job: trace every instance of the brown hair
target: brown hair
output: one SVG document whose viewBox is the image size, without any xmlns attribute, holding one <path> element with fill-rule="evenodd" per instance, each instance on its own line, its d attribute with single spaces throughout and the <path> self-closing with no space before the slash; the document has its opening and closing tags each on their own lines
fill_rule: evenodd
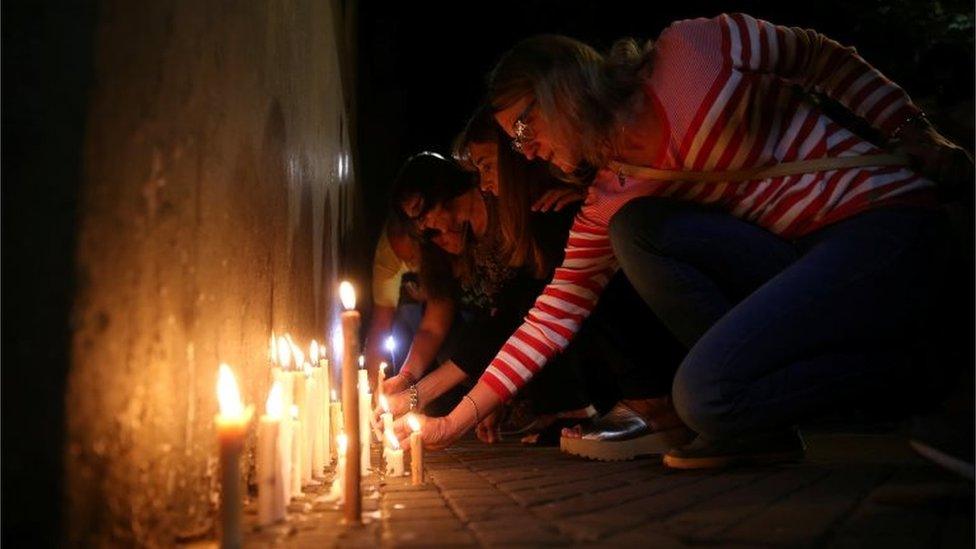
<svg viewBox="0 0 976 549">
<path fill-rule="evenodd" d="M 498 219 L 501 238 L 501 260 L 510 267 L 526 267 L 536 278 L 543 278 L 549 270 L 546 257 L 529 227 L 530 208 L 535 198 L 548 188 L 552 187 L 553 183 L 544 166 L 530 162 L 509 148 L 507 138 L 492 116 L 490 107 L 486 104 L 478 108 L 467 123 L 464 129 L 454 140 L 452 154 L 454 158 L 463 169 L 476 172 L 477 168 L 470 157 L 470 145 L 474 143 L 493 143 L 497 144 Z"/>
<path fill-rule="evenodd" d="M 642 94 L 637 93 L 642 79 L 648 70 L 652 44 L 649 40 L 641 48 L 633 38 L 617 40 L 606 57 L 588 45 L 574 39 L 558 35 L 538 35 L 521 41 L 505 53 L 489 75 L 488 92 L 490 103 L 495 111 L 504 109 L 530 93 L 535 98 L 543 116 L 564 141 L 575 144 L 580 155 L 592 167 L 601 167 L 607 163 L 614 131 L 628 121 L 641 106 Z"/>
</svg>

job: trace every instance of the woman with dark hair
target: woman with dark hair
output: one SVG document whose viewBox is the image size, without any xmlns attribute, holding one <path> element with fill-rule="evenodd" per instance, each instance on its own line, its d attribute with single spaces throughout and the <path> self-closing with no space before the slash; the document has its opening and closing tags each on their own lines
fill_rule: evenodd
<svg viewBox="0 0 976 549">
<path fill-rule="evenodd" d="M 562 215 L 561 229 L 559 219 L 548 219 L 548 228 L 539 226 L 530 234 L 528 219 L 513 235 L 533 234 L 517 243 L 500 220 L 502 210 L 494 196 L 480 191 L 472 174 L 434 153 L 422 153 L 407 160 L 394 185 L 393 206 L 399 224 L 412 227 L 420 248 L 420 280 L 428 299 L 448 302 L 472 312 L 471 318 L 459 323 L 442 325 L 439 332 L 453 331 L 448 343 L 437 351 L 439 366 L 429 373 L 410 368 L 384 383 L 391 409 L 396 416 L 429 403 L 465 380 L 478 378 L 509 334 L 518 324 L 558 263 L 571 217 Z M 551 424 L 558 417 L 584 419 L 593 413 L 578 366 L 574 364 L 558 367 L 532 385 L 539 388 L 530 392 L 535 411 Z M 497 438 L 496 424 L 487 421 L 479 433 L 489 443 Z M 411 347 L 411 355 L 428 356 L 428 364 L 435 353 L 416 353 Z M 558 440 L 558 425 L 553 425 L 551 440 Z M 408 358 L 410 365 L 421 363 Z M 521 210 L 527 214 L 528 204 Z"/>
<path fill-rule="evenodd" d="M 475 387 L 447 417 L 429 419 L 423 429 L 426 444 L 448 444 L 516 392 L 574 337 L 612 273 L 621 267 L 644 300 L 689 349 L 674 379 L 673 398 L 678 415 L 700 436 L 690 445 L 669 451 L 664 461 L 670 467 L 691 468 L 798 459 L 805 454 L 795 423 L 814 414 L 882 396 L 910 394 L 927 342 L 924 336 L 946 274 L 945 219 L 935 200 L 932 181 L 828 117 L 800 90 L 825 94 L 868 122 L 891 145 L 911 154 L 923 171 L 944 178 L 971 175 L 969 156 L 937 133 L 903 91 L 854 53 L 812 30 L 776 26 L 741 14 L 676 22 L 662 33 L 652 48 L 621 40 L 607 57 L 565 36 L 540 36 L 523 41 L 507 53 L 492 72 L 488 92 L 497 122 L 526 157 L 543 159 L 569 174 L 596 169 L 585 203 L 573 224 L 563 265 Z M 651 420 L 654 410 L 631 410 Z"/>
</svg>

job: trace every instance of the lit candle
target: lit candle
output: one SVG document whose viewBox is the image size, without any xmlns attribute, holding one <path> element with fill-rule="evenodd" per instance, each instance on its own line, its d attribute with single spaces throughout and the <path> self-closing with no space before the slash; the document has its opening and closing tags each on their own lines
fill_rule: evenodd
<svg viewBox="0 0 976 549">
<path fill-rule="evenodd" d="M 332 433 L 340 433 L 342 430 L 342 409 L 341 404 L 338 400 L 335 389 L 331 390 L 330 417 L 330 427 Z M 337 460 L 340 453 L 337 447 L 333 447 Z"/>
<path fill-rule="evenodd" d="M 368 391 L 361 396 L 360 409 L 360 434 L 362 438 L 362 442 L 360 447 L 361 455 L 361 474 L 365 475 L 369 473 L 369 469 L 372 467 L 371 458 L 371 439 L 370 418 L 372 407 L 372 395 Z"/>
<path fill-rule="evenodd" d="M 371 432 L 372 396 L 369 390 L 368 374 L 365 368 L 365 359 L 361 354 L 358 359 L 359 368 L 357 385 L 359 392 L 359 398 L 360 444 L 361 458 L 360 462 L 361 470 L 361 474 L 367 475 L 371 466 L 371 452 L 370 454 Z"/>
<path fill-rule="evenodd" d="M 242 502 L 240 482 L 240 456 L 243 449 L 247 428 L 253 413 L 253 407 L 249 406 L 245 408 L 241 400 L 236 381 L 230 367 L 222 363 L 219 367 L 217 390 L 220 411 L 215 417 L 215 423 L 219 444 L 221 475 L 221 524 L 222 530 L 221 547 L 241 548 L 243 542 L 241 526 Z"/>
<path fill-rule="evenodd" d="M 282 385 L 276 381 L 272 386 L 266 404 L 266 413 L 260 417 L 258 428 L 257 480 L 258 484 L 258 524 L 264 526 L 283 519 L 285 515 L 284 484 L 281 467 L 282 463 L 281 455 L 282 451 L 280 427 L 283 412 Z"/>
<path fill-rule="evenodd" d="M 423 449 L 421 425 L 417 417 L 413 414 L 409 414 L 407 418 L 407 422 L 412 431 L 410 435 L 411 466 L 412 484 L 417 485 L 424 483 Z"/>
<path fill-rule="evenodd" d="M 321 461 L 316 463 L 316 469 L 320 474 L 324 474 L 324 469 L 331 463 L 332 449 L 332 434 L 330 412 L 330 404 L 331 374 L 325 346 L 319 345 L 314 339 L 311 344 L 318 349 L 317 360 L 312 363 L 318 366 L 313 370 L 317 375 L 316 381 L 317 389 L 317 413 L 319 417 L 317 435 L 317 440 L 321 440 Z"/>
<path fill-rule="evenodd" d="M 290 493 L 292 497 L 302 496 L 302 450 L 300 442 L 301 424 L 299 417 L 299 407 L 293 404 L 290 408 L 291 424 L 291 445 Z"/>
<path fill-rule="evenodd" d="M 306 395 L 306 417 L 308 421 L 306 428 L 306 433 L 308 446 L 306 450 L 308 461 L 308 468 L 309 480 L 322 474 L 322 468 L 318 467 L 317 462 L 322 457 L 316 455 L 316 444 L 320 445 L 319 451 L 321 451 L 321 441 L 315 440 L 320 429 L 319 423 L 320 419 L 317 394 L 318 390 L 315 373 L 315 368 L 312 367 L 311 363 L 306 362 L 304 368 L 305 373 Z"/>
<path fill-rule="evenodd" d="M 292 496 L 292 461 L 294 438 L 294 428 L 290 413 L 293 403 L 293 377 L 290 371 L 291 365 L 291 348 L 287 341 L 284 337 L 279 337 L 275 343 L 278 367 L 273 370 L 274 382 L 280 383 L 282 399 L 282 410 L 289 412 L 289 416 L 282 421 L 279 428 L 281 443 L 284 449 L 282 456 L 282 468 L 285 473 L 282 479 L 284 490 L 283 499 L 285 503 L 289 502 Z"/>
<path fill-rule="evenodd" d="M 397 439 L 392 430 L 385 430 L 385 436 L 388 445 L 384 453 L 386 461 L 386 476 L 404 476 L 403 451 Z"/>
<path fill-rule="evenodd" d="M 311 406 L 311 390 L 314 384 L 309 383 L 310 369 L 305 359 L 304 353 L 300 349 L 289 337 L 289 342 L 295 367 L 294 378 L 294 402 L 298 406 L 301 429 L 295 436 L 300 440 L 301 466 L 300 471 L 302 484 L 306 485 L 311 483 L 313 476 L 312 452 L 313 448 Z"/>
<path fill-rule="evenodd" d="M 338 456 L 336 469 L 331 488 L 331 496 L 341 504 L 344 500 L 345 494 L 344 487 L 346 460 L 346 453 L 348 446 L 348 438 L 343 432 L 337 436 L 337 444 L 336 444 Z"/>
<path fill-rule="evenodd" d="M 384 433 L 393 433 L 393 417 L 389 407 L 388 401 L 384 395 L 380 394 L 378 398 L 380 406 L 383 411 L 381 417 Z M 390 439 L 387 435 L 387 441 Z"/>
<path fill-rule="evenodd" d="M 396 343 L 394 338 L 392 334 L 386 338 L 384 344 L 386 349 L 390 354 L 391 362 L 396 364 L 395 354 L 394 354 L 396 347 Z"/>
<path fill-rule="evenodd" d="M 355 291 L 350 283 L 344 281 L 338 290 L 345 310 L 340 314 L 343 337 L 342 389 L 343 393 L 344 431 L 348 438 L 345 454 L 344 495 L 344 517 L 347 523 L 361 523 L 360 468 L 359 398 L 357 386 L 357 366 L 355 357 L 359 354 L 359 338 L 360 316 L 355 309 Z"/>
<path fill-rule="evenodd" d="M 380 362 L 378 369 L 377 380 L 377 393 L 383 394 L 383 384 L 385 380 L 386 376 L 386 370 L 389 364 L 385 362 Z"/>
</svg>

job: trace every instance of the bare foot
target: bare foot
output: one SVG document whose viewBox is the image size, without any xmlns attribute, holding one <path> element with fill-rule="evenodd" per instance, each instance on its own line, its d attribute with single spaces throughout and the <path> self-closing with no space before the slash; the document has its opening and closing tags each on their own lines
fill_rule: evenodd
<svg viewBox="0 0 976 549">
<path fill-rule="evenodd" d="M 665 430 L 685 425 L 675 411 L 669 396 L 655 398 L 645 399 L 624 399 L 620 402 L 642 416 L 654 430 Z"/>
</svg>

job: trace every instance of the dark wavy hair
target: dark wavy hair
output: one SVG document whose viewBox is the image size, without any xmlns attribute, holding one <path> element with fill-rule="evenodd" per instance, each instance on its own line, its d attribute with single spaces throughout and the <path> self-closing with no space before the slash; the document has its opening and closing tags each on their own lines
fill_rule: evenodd
<svg viewBox="0 0 976 549">
<path fill-rule="evenodd" d="M 434 152 L 426 151 L 408 157 L 394 180 L 391 198 L 392 219 L 418 242 L 420 251 L 419 280 L 429 298 L 451 298 L 457 291 L 456 261 L 452 256 L 430 241 L 429 235 L 418 230 L 415 219 L 424 215 L 437 205 L 443 204 L 475 188 L 477 180 L 472 174 L 463 170 L 454 162 Z M 407 215 L 402 206 L 408 199 L 420 197 L 420 212 L 414 219 Z"/>
<path fill-rule="evenodd" d="M 391 205 L 394 215 L 403 226 L 408 227 L 415 225 L 415 219 L 409 217 L 401 206 L 410 198 L 419 197 L 421 201 L 420 211 L 417 217 L 421 217 L 437 205 L 442 204 L 472 189 L 476 184 L 476 179 L 469 173 L 461 169 L 457 164 L 434 152 L 425 151 L 409 157 L 402 166 L 394 180 Z"/>
<path fill-rule="evenodd" d="M 642 79 L 650 71 L 650 60 L 653 44 L 649 41 L 641 46 L 632 38 L 618 40 L 606 55 L 575 39 L 558 35 L 538 35 L 521 41 L 503 55 L 489 75 L 488 97 L 494 111 L 502 110 L 530 93 L 535 98 L 544 118 L 566 143 L 572 143 L 586 163 L 594 167 L 602 167 L 608 162 L 614 131 L 630 120 L 643 104 L 642 94 L 638 93 Z"/>
</svg>

